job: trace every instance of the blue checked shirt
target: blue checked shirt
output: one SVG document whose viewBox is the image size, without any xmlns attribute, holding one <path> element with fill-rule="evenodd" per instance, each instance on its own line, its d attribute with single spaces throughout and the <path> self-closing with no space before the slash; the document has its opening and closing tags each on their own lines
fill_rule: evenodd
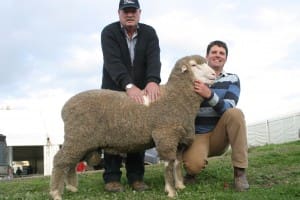
<svg viewBox="0 0 300 200">
<path fill-rule="evenodd" d="M 199 110 L 197 116 L 195 120 L 195 126 L 196 134 L 206 133 L 212 131 L 216 125 L 221 116 L 227 109 L 232 108 L 236 106 L 238 102 L 240 93 L 240 81 L 237 75 L 229 73 L 222 72 L 215 82 L 211 87 L 212 93 L 211 97 L 203 101 Z"/>
</svg>

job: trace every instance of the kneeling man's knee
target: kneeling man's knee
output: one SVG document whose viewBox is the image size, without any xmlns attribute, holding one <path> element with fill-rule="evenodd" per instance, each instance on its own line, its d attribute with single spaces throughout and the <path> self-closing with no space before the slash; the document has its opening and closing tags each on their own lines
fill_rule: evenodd
<svg viewBox="0 0 300 200">
<path fill-rule="evenodd" d="M 224 114 L 225 115 L 227 115 L 233 118 L 240 119 L 240 118 L 244 119 L 244 115 L 241 109 L 235 108 L 231 108 L 227 110 Z"/>
<path fill-rule="evenodd" d="M 199 162 L 193 161 L 185 161 L 184 163 L 184 167 L 187 173 L 191 175 L 195 175 L 201 172 L 206 166 L 208 162 L 207 160 L 203 160 L 201 161 L 197 161 Z"/>
</svg>

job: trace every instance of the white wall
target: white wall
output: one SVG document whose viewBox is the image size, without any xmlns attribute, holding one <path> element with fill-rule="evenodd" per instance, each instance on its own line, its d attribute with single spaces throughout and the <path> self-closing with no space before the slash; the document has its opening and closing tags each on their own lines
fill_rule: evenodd
<svg viewBox="0 0 300 200">
<path fill-rule="evenodd" d="M 56 153 L 59 149 L 59 145 L 53 145 L 49 143 L 48 144 L 44 146 L 44 175 L 47 176 L 47 175 L 51 175 L 53 166 L 53 159 Z"/>
</svg>

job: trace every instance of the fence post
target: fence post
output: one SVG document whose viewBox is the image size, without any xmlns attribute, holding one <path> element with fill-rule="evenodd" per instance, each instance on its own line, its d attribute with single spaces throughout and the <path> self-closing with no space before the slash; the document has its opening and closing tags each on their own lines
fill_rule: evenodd
<svg viewBox="0 0 300 200">
<path fill-rule="evenodd" d="M 269 125 L 270 127 L 269 122 L 269 120 L 266 121 L 267 128 L 267 132 L 268 142 L 266 143 L 270 144 L 271 142 L 270 129 Z"/>
</svg>

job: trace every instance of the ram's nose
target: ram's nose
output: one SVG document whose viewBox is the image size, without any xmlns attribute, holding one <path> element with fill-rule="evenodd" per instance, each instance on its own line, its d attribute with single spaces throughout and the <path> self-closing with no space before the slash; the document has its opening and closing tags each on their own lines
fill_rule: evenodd
<svg viewBox="0 0 300 200">
<path fill-rule="evenodd" d="M 214 71 L 211 75 L 212 75 L 212 78 L 213 76 L 215 80 L 216 78 L 216 73 Z"/>
<path fill-rule="evenodd" d="M 215 80 L 216 78 L 217 77 L 215 72 L 213 72 L 211 73 L 209 78 L 211 79 L 209 80 Z"/>
</svg>

